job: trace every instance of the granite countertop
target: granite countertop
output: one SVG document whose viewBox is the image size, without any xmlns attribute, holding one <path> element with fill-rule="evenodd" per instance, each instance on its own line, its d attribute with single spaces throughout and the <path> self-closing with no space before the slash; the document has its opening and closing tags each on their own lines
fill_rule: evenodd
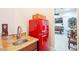
<svg viewBox="0 0 79 59">
<path fill-rule="evenodd" d="M 25 35 L 21 38 L 26 39 L 29 41 L 16 45 L 14 45 L 10 43 L 9 45 L 8 43 L 8 47 L 4 49 L 2 49 L 0 50 L 7 51 L 18 51 L 23 48 L 28 46 L 33 43 L 38 41 L 38 39 L 30 36 L 29 35 Z M 0 46 L 2 43 L 3 40 L 5 43 L 5 40 L 1 39 L 0 40 Z M 11 38 L 16 41 L 18 39 L 15 38 Z M 6 46 L 6 43 L 5 44 Z"/>
</svg>

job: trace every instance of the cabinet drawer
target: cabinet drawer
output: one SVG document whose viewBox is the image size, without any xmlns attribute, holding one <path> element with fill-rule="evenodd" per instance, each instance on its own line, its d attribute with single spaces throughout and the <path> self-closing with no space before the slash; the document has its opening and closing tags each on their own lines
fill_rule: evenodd
<svg viewBox="0 0 79 59">
<path fill-rule="evenodd" d="M 25 47 L 18 51 L 32 51 L 37 50 L 37 42 L 34 43 L 29 45 L 30 46 Z"/>
</svg>

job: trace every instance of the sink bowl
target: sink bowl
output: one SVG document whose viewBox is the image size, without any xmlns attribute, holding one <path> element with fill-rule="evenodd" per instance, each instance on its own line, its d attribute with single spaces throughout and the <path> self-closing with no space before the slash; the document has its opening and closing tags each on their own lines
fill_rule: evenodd
<svg viewBox="0 0 79 59">
<path fill-rule="evenodd" d="M 28 41 L 27 39 L 23 39 L 19 40 L 12 44 L 14 45 L 18 45 L 24 43 Z"/>
</svg>

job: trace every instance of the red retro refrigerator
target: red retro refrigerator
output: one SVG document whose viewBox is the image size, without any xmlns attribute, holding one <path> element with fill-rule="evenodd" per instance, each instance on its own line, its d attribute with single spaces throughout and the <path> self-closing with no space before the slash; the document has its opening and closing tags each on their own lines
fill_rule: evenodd
<svg viewBox="0 0 79 59">
<path fill-rule="evenodd" d="M 40 19 L 36 20 L 29 20 L 29 35 L 35 37 L 39 39 L 38 44 L 38 50 L 41 51 L 47 51 L 48 49 L 48 37 L 49 31 L 48 20 L 43 20 Z"/>
</svg>

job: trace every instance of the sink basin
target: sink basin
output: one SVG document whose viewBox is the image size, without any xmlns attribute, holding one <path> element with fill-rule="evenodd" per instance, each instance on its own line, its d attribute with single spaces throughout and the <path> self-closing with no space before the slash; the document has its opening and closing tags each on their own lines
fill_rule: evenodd
<svg viewBox="0 0 79 59">
<path fill-rule="evenodd" d="M 19 40 L 12 44 L 14 45 L 18 45 L 24 43 L 28 41 L 27 39 L 23 39 Z"/>
</svg>

